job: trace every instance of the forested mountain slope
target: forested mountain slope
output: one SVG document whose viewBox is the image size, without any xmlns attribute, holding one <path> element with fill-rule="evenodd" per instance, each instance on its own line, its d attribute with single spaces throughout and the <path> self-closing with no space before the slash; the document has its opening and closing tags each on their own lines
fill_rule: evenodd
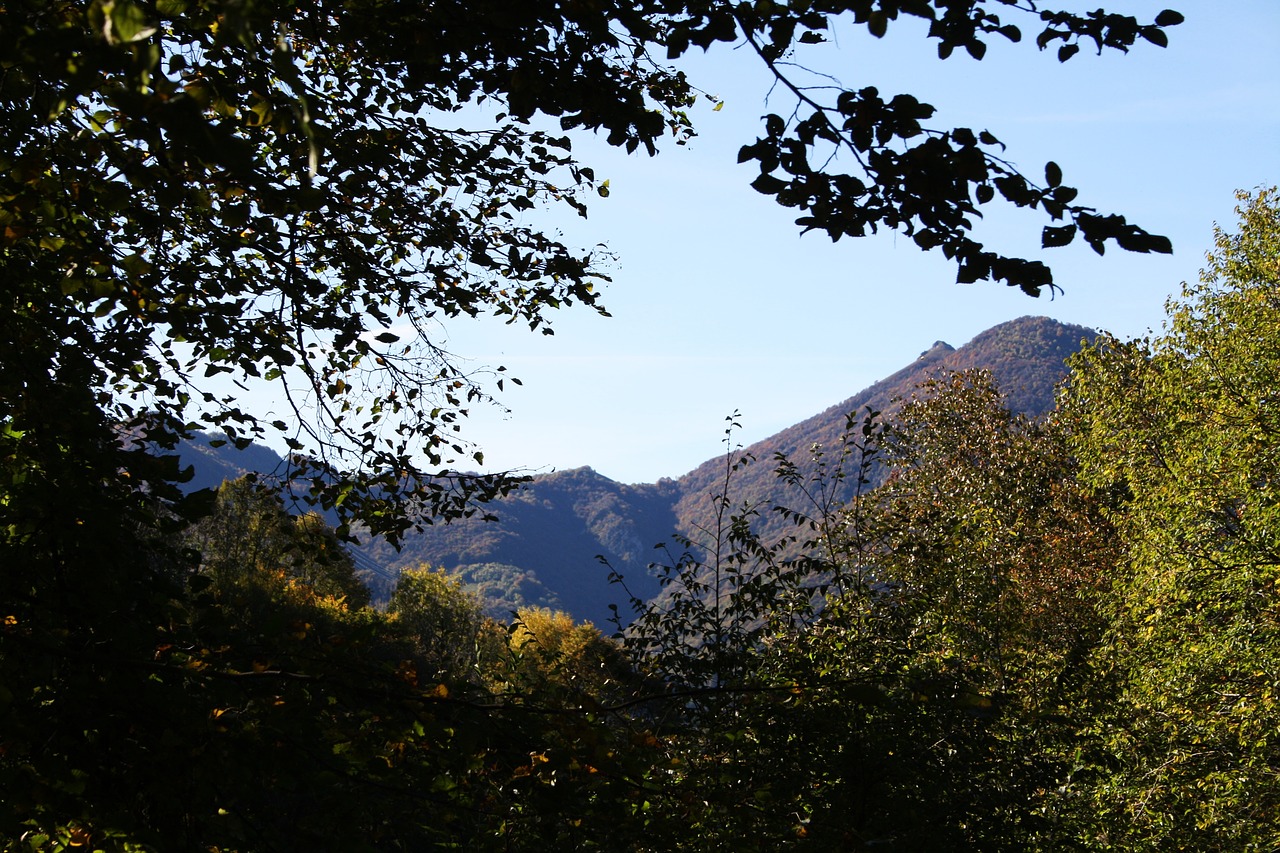
<svg viewBox="0 0 1280 853">
<path fill-rule="evenodd" d="M 482 592 L 495 616 L 526 602 L 565 609 L 575 617 L 603 624 L 610 616 L 609 603 L 623 603 L 627 593 L 609 582 L 609 572 L 596 558 L 598 554 L 623 575 L 632 594 L 646 600 L 660 590 L 647 564 L 677 556 L 680 548 L 672 543 L 673 532 L 701 540 L 699 529 L 714 526 L 714 497 L 722 487 L 726 464 L 722 453 L 676 480 L 663 479 L 657 484 L 623 485 L 585 468 L 537 476 L 520 492 L 489 507 L 498 522 L 465 521 L 436 526 L 408 537 L 399 553 L 377 542 L 363 551 L 389 568 L 423 562 L 461 573 Z M 992 327 L 958 349 L 939 341 L 903 369 L 822 412 L 745 449 L 758 460 L 735 474 L 730 497 L 734 504 L 764 502 L 763 525 L 773 522 L 767 504 L 799 502 L 799 496 L 781 488 L 774 473 L 773 454 L 782 452 L 800 462 L 814 444 L 832 445 L 846 424 L 845 413 L 871 408 L 891 413 L 896 399 L 908 397 L 919 383 L 942 372 L 978 367 L 990 369 L 1015 410 L 1037 415 L 1052 409 L 1054 386 L 1065 373 L 1064 360 L 1095 332 L 1042 317 L 1025 317 Z M 668 544 L 675 552 L 663 555 L 656 548 Z"/>
<path fill-rule="evenodd" d="M 604 626 L 612 614 L 609 604 L 625 602 L 630 595 L 645 601 L 659 593 L 659 584 L 648 564 L 677 558 L 682 548 L 671 539 L 677 533 L 701 543 L 715 524 L 715 499 L 725 485 L 725 455 L 721 453 L 677 479 L 664 478 L 655 484 L 622 485 L 586 467 L 536 476 L 516 493 L 489 506 L 497 521 L 466 519 L 408 535 L 399 552 L 380 540 L 357 548 L 357 557 L 389 570 L 424 563 L 458 573 L 482 597 L 490 614 L 501 619 L 522 605 L 546 606 Z M 873 409 L 889 415 L 922 382 L 943 372 L 973 368 L 990 369 L 1013 410 L 1039 416 L 1053 407 L 1054 387 L 1064 374 L 1064 360 L 1095 332 L 1042 317 L 1024 317 L 992 327 L 958 349 L 938 340 L 909 365 L 830 408 L 735 453 L 751 455 L 756 461 L 734 472 L 729 495 L 733 507 L 749 504 L 761 506 L 759 525 L 766 538 L 782 526 L 770 507 L 777 504 L 804 510 L 805 497 L 777 481 L 775 456 L 782 453 L 803 467 L 814 445 L 834 448 L 845 426 L 847 413 Z M 183 462 L 196 468 L 188 488 L 203 488 L 253 472 L 268 474 L 284 471 L 279 455 L 256 445 L 241 450 L 202 441 L 183 445 Z M 627 591 L 613 583 L 600 557 L 624 577 Z"/>
<path fill-rule="evenodd" d="M 814 445 L 835 449 L 845 428 L 847 413 L 863 413 L 869 408 L 889 416 L 923 381 L 943 373 L 978 368 L 990 370 L 1013 411 L 1039 417 L 1053 408 L 1055 387 L 1065 374 L 1065 360 L 1097 332 L 1086 327 L 1061 323 L 1045 317 L 1024 317 L 991 327 L 957 350 L 939 340 L 907 366 L 849 398 L 816 415 L 741 450 L 756 460 L 734 474 L 729 497 L 734 506 L 778 503 L 803 512 L 804 497 L 795 490 L 782 487 L 776 475 L 775 456 L 781 453 L 803 468 Z M 723 455 L 704 463 L 678 479 L 681 496 L 675 508 L 681 532 L 689 536 L 712 525 L 714 498 L 723 489 L 725 462 Z M 767 510 L 761 522 L 767 531 L 773 520 Z"/>
<path fill-rule="evenodd" d="M 578 619 L 589 619 L 604 627 L 610 613 L 608 604 L 621 600 L 622 593 L 610 580 L 597 554 L 625 572 L 633 593 L 646 600 L 658 592 L 658 584 L 645 569 L 655 544 L 668 539 L 677 526 L 673 509 L 680 496 L 676 482 L 666 479 L 657 484 L 623 485 L 586 467 L 537 476 L 520 491 L 489 506 L 497 521 L 469 519 L 432 527 L 408 537 L 399 553 L 380 541 L 362 550 L 383 565 L 394 567 L 425 563 L 458 573 L 481 594 L 491 615 L 502 619 L 518 606 L 529 604 L 567 610 Z"/>
</svg>

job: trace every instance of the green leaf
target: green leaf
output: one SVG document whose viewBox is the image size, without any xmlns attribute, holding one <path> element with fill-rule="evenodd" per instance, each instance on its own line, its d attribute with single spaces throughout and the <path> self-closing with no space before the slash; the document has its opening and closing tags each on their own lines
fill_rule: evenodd
<svg viewBox="0 0 1280 853">
<path fill-rule="evenodd" d="M 153 265 L 149 262 L 139 253 L 133 253 L 119 260 L 120 265 L 126 272 L 130 278 L 137 279 L 146 275 L 153 270 Z"/>
<path fill-rule="evenodd" d="M 102 7 L 106 15 L 103 34 L 107 41 L 113 44 L 138 42 L 145 39 L 156 33 L 157 28 L 149 23 L 145 11 L 130 0 L 103 0 Z"/>
</svg>

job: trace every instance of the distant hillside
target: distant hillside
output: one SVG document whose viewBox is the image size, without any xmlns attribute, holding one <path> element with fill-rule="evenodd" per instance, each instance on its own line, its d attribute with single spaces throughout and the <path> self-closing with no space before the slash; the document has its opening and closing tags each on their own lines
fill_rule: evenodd
<svg viewBox="0 0 1280 853">
<path fill-rule="evenodd" d="M 1053 410 L 1055 385 L 1065 376 L 1064 360 L 1080 348 L 1081 342 L 1098 334 L 1087 327 L 1065 324 L 1043 317 L 1024 317 L 988 329 L 958 350 L 939 340 L 909 365 L 827 410 L 743 449 L 757 460 L 734 476 L 731 498 L 735 505 L 763 502 L 775 503 L 804 511 L 802 494 L 783 488 L 776 478 L 775 454 L 782 453 L 800 466 L 808 460 L 812 446 L 836 447 L 850 412 L 862 413 L 868 406 L 889 416 L 928 378 L 953 371 L 977 368 L 991 370 L 1012 409 L 1036 417 Z M 707 461 L 678 480 L 681 496 L 674 509 L 681 533 L 692 536 L 692 531 L 709 526 L 714 518 L 714 495 L 718 494 L 724 481 L 724 457 Z M 760 527 L 766 533 L 781 529 L 775 517 L 765 516 Z"/>
<path fill-rule="evenodd" d="M 714 499 L 724 480 L 724 456 L 717 456 L 675 481 L 665 479 L 654 485 L 622 485 L 585 467 L 537 477 L 518 493 L 491 506 L 498 523 L 469 522 L 433 528 L 409 538 L 399 555 L 382 545 L 368 552 L 391 567 L 423 562 L 454 570 L 475 581 L 477 570 L 487 574 L 490 603 L 498 602 L 503 574 L 529 591 L 518 601 L 562 607 L 578 618 L 603 623 L 609 616 L 608 604 L 625 600 L 622 591 L 608 583 L 606 571 L 594 557 L 601 555 L 622 572 L 632 593 L 645 599 L 660 591 L 646 565 L 664 556 L 654 548 L 670 543 L 674 532 L 699 540 L 698 528 L 714 526 Z M 1014 409 L 1038 416 L 1052 409 L 1054 388 L 1065 373 L 1064 360 L 1096 332 L 1044 318 L 1026 317 L 996 326 L 959 349 L 938 341 L 913 363 L 827 410 L 746 448 L 758 461 L 734 475 L 732 499 L 736 505 L 746 501 L 799 505 L 800 498 L 781 489 L 774 472 L 773 454 L 782 451 L 801 463 L 815 443 L 833 446 L 845 424 L 845 413 L 870 406 L 888 413 L 928 377 L 953 370 L 982 367 L 992 370 Z M 778 523 L 766 513 L 762 521 L 766 529 Z M 543 589 L 530 583 L 535 577 Z"/>
<path fill-rule="evenodd" d="M 459 573 L 485 600 L 488 612 L 500 619 L 525 604 L 558 608 L 604 627 L 610 615 L 609 604 L 626 600 L 622 589 L 610 583 L 597 554 L 623 574 L 631 594 L 646 600 L 660 593 L 659 585 L 647 566 L 662 556 L 655 547 L 671 543 L 674 532 L 699 540 L 698 529 L 714 525 L 714 498 L 723 484 L 725 459 L 721 454 L 675 480 L 664 479 L 655 484 L 623 485 L 584 467 L 536 477 L 522 489 L 488 507 L 498 522 L 465 521 L 432 527 L 408 536 L 398 553 L 381 541 L 357 549 L 362 563 L 392 570 L 422 562 Z M 731 499 L 736 506 L 744 502 L 801 506 L 802 498 L 781 488 L 775 476 L 774 453 L 783 453 L 802 464 L 814 444 L 833 448 L 845 423 L 845 414 L 871 407 L 889 414 L 927 378 L 952 370 L 983 368 L 991 370 L 1014 410 L 1037 416 L 1052 409 L 1055 384 L 1065 375 L 1064 360 L 1096 332 L 1041 317 L 1025 317 L 990 328 L 957 350 L 940 340 L 901 370 L 822 412 L 744 449 L 758 460 L 734 475 Z M 265 449 L 210 448 L 205 443 L 184 451 L 184 461 L 197 466 L 197 482 L 204 486 L 251 471 L 273 471 L 281 464 L 278 456 Z M 761 521 L 766 531 L 779 523 L 767 513 Z"/>
<path fill-rule="evenodd" d="M 207 488 L 216 488 L 227 480 L 234 480 L 250 473 L 284 475 L 286 465 L 281 456 L 268 447 L 252 444 L 239 451 L 230 442 L 214 448 L 211 444 L 215 437 L 207 435 L 197 435 L 192 440 L 183 442 L 178 450 L 183 464 L 194 467 L 194 478 L 183 486 L 184 490 L 191 491 Z"/>
<path fill-rule="evenodd" d="M 634 595 L 648 600 L 659 591 L 657 583 L 645 568 L 657 543 L 667 540 L 677 525 L 672 509 L 679 496 L 675 482 L 667 479 L 652 485 L 622 485 L 586 467 L 539 476 L 516 493 L 489 506 L 497 522 L 485 522 L 472 519 L 432 527 L 407 537 L 399 554 L 382 542 L 362 550 L 387 566 L 405 566 L 421 562 L 458 572 L 484 595 L 490 612 L 500 616 L 522 604 L 558 607 L 604 627 L 610 615 L 609 604 L 621 600 L 620 590 L 608 582 L 608 572 L 597 558 L 598 554 L 627 574 L 627 582 Z"/>
</svg>

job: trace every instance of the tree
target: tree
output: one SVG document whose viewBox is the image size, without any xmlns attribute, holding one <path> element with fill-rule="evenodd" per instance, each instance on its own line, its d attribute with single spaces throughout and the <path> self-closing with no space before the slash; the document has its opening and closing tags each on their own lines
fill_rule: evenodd
<svg viewBox="0 0 1280 853">
<path fill-rule="evenodd" d="M 1072 834 L 1074 802 L 1061 794 L 1072 778 L 1079 748 L 1097 710 L 1110 696 L 1095 659 L 1106 626 L 1103 610 L 1109 576 L 1120 557 L 1117 536 L 1104 515 L 1105 501 L 1079 481 L 1078 464 L 1067 446 L 1068 426 L 1055 415 L 1038 421 L 1010 412 L 988 373 L 970 370 L 931 382 L 900 412 L 889 441 L 890 478 L 877 493 L 878 508 L 872 523 L 883 551 L 875 560 L 906 649 L 903 673 L 920 700 L 936 707 L 914 723 L 925 741 L 947 744 L 945 751 L 917 756 L 933 777 L 947 779 L 937 797 L 944 803 L 923 824 L 933 822 L 972 849 L 1059 849 Z"/>
<path fill-rule="evenodd" d="M 726 519 L 700 553 L 721 567 L 719 579 L 693 554 L 672 567 L 668 606 L 644 612 L 629 630 L 628 643 L 668 686 L 670 703 L 654 705 L 672 757 L 660 813 L 694 839 L 688 849 L 809 847 L 820 851 L 890 845 L 903 850 L 1058 850 L 1077 836 L 1081 821 L 1077 756 L 1091 743 L 1095 717 L 1115 694 L 1095 656 L 1104 636 L 1106 580 L 1119 557 L 1116 535 L 1102 513 L 1102 499 L 1080 482 L 1063 423 L 1011 414 L 989 374 L 971 370 L 930 381 L 885 427 L 875 414 L 849 418 L 845 435 L 830 447 L 815 446 L 808 462 L 777 458 L 779 479 L 810 498 L 807 506 L 775 509 L 791 531 L 769 543 L 751 531 L 756 508 L 731 516 L 727 499 L 736 471 L 729 453 L 722 496 Z M 831 497 L 865 484 L 882 461 L 890 468 L 887 482 L 842 504 Z"/>
<path fill-rule="evenodd" d="M 1062 665 L 1079 664 L 1101 630 L 1094 596 L 1117 555 L 1111 529 L 1101 516 L 1101 506 L 1076 480 L 1076 463 L 1066 448 L 1064 428 L 1057 420 L 1039 421 L 1009 412 L 989 374 L 972 370 L 929 382 L 897 418 L 889 445 L 890 479 L 878 493 L 885 553 L 877 561 L 885 581 L 900 587 L 895 595 L 906 609 L 921 607 L 920 639 L 941 654 L 970 662 L 975 689 L 986 694 L 1025 693 L 1022 698 L 1041 700 L 1062 681 Z"/>
<path fill-rule="evenodd" d="M 1093 835 L 1125 849 L 1268 850 L 1280 843 L 1274 816 L 1280 803 L 1275 760 L 1280 751 L 1275 673 L 1280 670 L 1280 611 L 1275 593 L 1280 526 L 1280 426 L 1275 389 L 1280 370 L 1280 209 L 1275 187 L 1240 196 L 1238 231 L 1216 230 L 1214 251 L 1198 282 L 1184 285 L 1181 299 L 1170 302 L 1168 329 L 1155 339 L 1126 342 L 1105 338 L 1074 362 L 1067 402 L 1081 425 L 1073 438 L 1086 478 L 1098 490 L 1121 497 L 1113 517 L 1125 547 L 1108 609 L 1112 624 L 1106 654 L 1121 688 L 1120 703 L 1099 724 L 1106 745 L 1093 756 L 1096 806 L 1101 819 Z"/>
<path fill-rule="evenodd" d="M 422 678 L 461 680 L 473 673 L 477 665 L 484 622 L 478 600 L 464 590 L 460 580 L 441 571 L 424 566 L 402 571 L 386 608 L 413 639 L 419 656 L 437 671 L 420 673 Z"/>
<path fill-rule="evenodd" d="M 751 745 L 736 752 L 734 777 L 756 798 L 748 807 L 729 810 L 767 850 L 788 844 L 822 850 L 891 845 L 904 850 L 1057 850 L 1074 834 L 1075 803 L 1060 792 L 1071 780 L 1077 751 L 1107 690 L 1091 659 L 1105 629 L 1100 607 L 1106 574 L 1117 558 L 1115 539 L 1095 497 L 1078 480 L 1061 424 L 1011 414 L 989 374 L 970 370 L 928 382 L 879 432 L 873 420 L 854 432 L 853 461 L 870 458 L 888 464 L 887 482 L 841 507 L 816 506 L 812 517 L 786 512 L 813 535 L 801 556 L 781 564 L 807 574 L 796 586 L 821 599 L 799 621 L 775 617 L 756 647 L 731 739 Z M 784 462 L 780 473 L 792 480 L 803 467 Z M 770 580 L 764 597 L 786 589 Z M 827 494 L 818 476 L 809 492 Z M 794 818 L 787 824 L 769 818 L 780 812 Z"/>
<path fill-rule="evenodd" d="M 324 519 L 317 512 L 295 517 L 286 512 L 278 495 L 246 477 L 225 483 L 219 488 L 213 511 L 186 530 L 183 541 L 199 553 L 201 570 L 224 583 L 258 582 L 277 575 L 280 580 L 302 584 L 320 595 L 339 599 L 354 610 L 369 604 L 370 592 L 357 575 L 352 559 Z"/>
<path fill-rule="evenodd" d="M 491 677 L 500 679 L 510 692 L 529 694 L 535 701 L 567 703 L 607 704 L 632 698 L 637 688 L 638 680 L 628 664 L 620 644 L 603 636 L 591 623 L 575 623 L 569 614 L 538 607 L 525 607 L 517 611 L 507 638 L 507 649 L 501 669 L 496 669 Z"/>
</svg>

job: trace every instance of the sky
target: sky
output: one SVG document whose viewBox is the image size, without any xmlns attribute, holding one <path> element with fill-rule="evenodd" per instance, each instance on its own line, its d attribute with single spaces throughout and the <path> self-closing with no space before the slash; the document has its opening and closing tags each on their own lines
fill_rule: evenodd
<svg viewBox="0 0 1280 853">
<path fill-rule="evenodd" d="M 1167 4 L 1186 15 L 1165 50 L 1142 42 L 1128 54 L 1082 52 L 1064 65 L 1032 43 L 993 44 L 982 63 L 959 54 L 941 63 L 921 24 L 902 20 L 880 41 L 850 23 L 837 31 L 837 41 L 801 58 L 853 88 L 875 85 L 884 96 L 908 92 L 938 108 L 930 126 L 988 129 L 1008 146 L 1007 157 L 1034 179 L 1052 159 L 1084 203 L 1172 238 L 1173 256 L 1132 255 L 1113 246 L 1100 258 L 1084 245 L 1040 250 L 1041 214 L 993 212 L 979 227 L 979 238 L 998 250 L 1047 261 L 1064 292 L 1035 299 L 999 284 L 956 285 L 954 265 L 894 234 L 834 243 L 818 232 L 802 236 L 791 213 L 749 187 L 757 169 L 736 163 L 737 148 L 756 139 L 762 114 L 790 109 L 751 55 L 727 46 L 682 65 L 697 87 L 724 100 L 718 112 L 703 98 L 690 114 L 699 135 L 685 147 L 668 143 L 656 158 L 623 154 L 589 137 L 574 139 L 575 155 L 610 182 L 610 197 L 593 201 L 587 220 L 551 220 L 572 245 L 605 244 L 616 257 L 603 296 L 609 319 L 577 306 L 553 315 L 554 337 L 491 321 L 449 322 L 447 347 L 473 365 L 503 366 L 524 384 L 507 384 L 500 409 L 474 408 L 464 434 L 483 450 L 489 469 L 537 473 L 587 466 L 619 482 L 638 483 L 679 476 L 722 451 L 726 416 L 741 413 L 735 441 L 748 445 L 842 401 L 913 360 L 938 339 L 958 347 L 993 325 L 1025 315 L 1045 315 L 1131 338 L 1161 329 L 1166 299 L 1199 274 L 1216 225 L 1234 228 L 1235 191 L 1280 182 L 1280 7 L 1278 0 L 1109 0 L 1105 7 L 1150 20 Z M 1009 15 L 1027 33 L 1037 23 Z"/>
</svg>

